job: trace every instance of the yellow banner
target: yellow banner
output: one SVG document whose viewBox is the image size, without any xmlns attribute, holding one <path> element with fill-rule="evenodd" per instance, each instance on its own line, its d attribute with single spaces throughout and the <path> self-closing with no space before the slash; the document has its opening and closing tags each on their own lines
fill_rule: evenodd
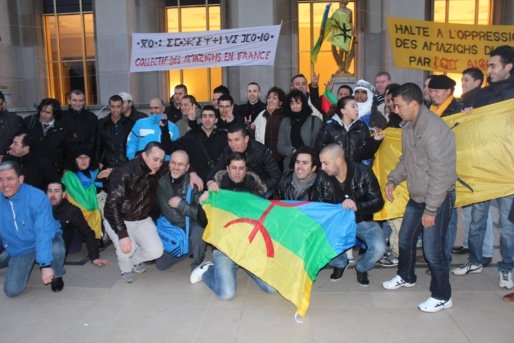
<svg viewBox="0 0 514 343">
<path fill-rule="evenodd" d="M 467 68 L 476 67 L 486 71 L 488 56 L 493 49 L 501 45 L 514 45 L 514 26 L 450 24 L 400 18 L 388 17 L 387 21 L 393 55 L 396 68 L 408 68 L 434 71 L 460 73 Z"/>
<path fill-rule="evenodd" d="M 443 118 L 455 134 L 457 154 L 457 172 L 459 180 L 456 185 L 456 207 L 506 196 L 514 194 L 514 99 L 512 99 L 476 109 L 470 115 L 462 113 Z M 385 138 L 376 155 L 373 170 L 379 181 L 382 192 L 385 200 L 384 188 L 387 182 L 387 176 L 395 167 L 401 154 L 401 129 L 387 129 Z M 391 203 L 387 199 L 383 209 L 374 215 L 374 220 L 382 220 L 403 217 L 404 210 L 409 197 L 405 181 L 394 190 L 395 201 Z"/>
</svg>

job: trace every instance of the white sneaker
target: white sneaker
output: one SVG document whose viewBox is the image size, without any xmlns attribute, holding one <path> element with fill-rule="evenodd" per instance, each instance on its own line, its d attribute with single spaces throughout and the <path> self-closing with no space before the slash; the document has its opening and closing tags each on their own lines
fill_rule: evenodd
<svg viewBox="0 0 514 343">
<path fill-rule="evenodd" d="M 418 307 L 421 311 L 425 312 L 434 313 L 439 311 L 443 309 L 447 309 L 452 307 L 453 305 L 451 298 L 450 299 L 446 301 L 433 298 L 434 297 L 429 297 L 426 301 L 418 305 Z"/>
<path fill-rule="evenodd" d="M 501 288 L 512 289 L 514 286 L 514 284 L 512 278 L 512 273 L 510 272 L 504 271 L 500 271 L 499 274 L 499 287 Z"/>
<path fill-rule="evenodd" d="M 203 275 L 213 263 L 209 261 L 204 261 L 191 272 L 190 279 L 190 283 L 193 284 L 197 283 L 201 281 L 202 281 L 202 277 Z"/>
<path fill-rule="evenodd" d="M 454 269 L 453 268 L 452 274 L 460 276 L 473 273 L 481 273 L 482 269 L 482 265 L 476 265 L 472 264 L 468 261 L 467 263 L 461 266 Z"/>
<path fill-rule="evenodd" d="M 392 290 L 397 289 L 403 287 L 411 287 L 415 286 L 415 283 L 409 283 L 402 279 L 401 276 L 397 275 L 392 279 L 387 281 L 382 282 L 382 286 L 386 289 Z"/>
</svg>

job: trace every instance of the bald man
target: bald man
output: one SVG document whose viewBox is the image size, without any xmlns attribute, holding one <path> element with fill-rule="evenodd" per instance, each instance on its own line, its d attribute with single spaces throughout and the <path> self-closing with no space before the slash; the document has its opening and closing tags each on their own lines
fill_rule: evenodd
<svg viewBox="0 0 514 343">
<path fill-rule="evenodd" d="M 187 201 L 187 193 L 190 182 L 189 167 L 190 167 L 188 154 L 182 150 L 178 150 L 172 153 L 166 174 L 159 179 L 157 190 L 157 199 L 161 215 L 176 227 L 186 228 L 186 217 L 190 217 L 189 224 L 190 252 L 193 256 L 193 260 L 191 264 L 192 269 L 196 268 L 204 259 L 205 255 L 206 244 L 202 239 L 203 232 L 207 222 L 205 213 L 199 203 L 199 199 L 201 194 L 196 186 L 192 188 L 190 202 Z M 159 270 L 164 270 L 169 268 L 176 263 L 189 255 L 188 253 L 178 258 L 166 252 L 154 263 Z"/>
<path fill-rule="evenodd" d="M 168 120 L 165 113 L 165 104 L 163 100 L 159 98 L 152 98 L 149 105 L 150 109 L 150 116 L 136 121 L 127 139 L 127 157 L 130 161 L 138 154 L 142 152 L 148 143 L 152 142 L 157 142 L 161 144 L 166 153 L 165 161 L 169 161 L 170 153 L 177 147 L 174 143 L 180 136 L 178 128 L 174 123 Z"/>
</svg>

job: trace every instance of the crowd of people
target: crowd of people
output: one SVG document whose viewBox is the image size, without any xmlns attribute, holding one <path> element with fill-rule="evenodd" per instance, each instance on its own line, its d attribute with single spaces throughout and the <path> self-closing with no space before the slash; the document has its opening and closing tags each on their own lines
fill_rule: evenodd
<svg viewBox="0 0 514 343">
<path fill-rule="evenodd" d="M 350 264 L 355 262 L 356 280 L 362 287 L 370 284 L 368 273 L 377 265 L 397 268 L 396 276 L 381 284 L 388 290 L 414 286 L 416 282 L 416 246 L 420 236 L 431 276 L 430 297 L 418 306 L 423 312 L 436 312 L 453 306 L 449 278 L 452 253 L 469 253 L 469 262 L 450 271 L 456 275 L 478 273 L 491 261 L 494 236 L 490 222 L 490 200 L 462 208 L 465 237 L 461 247 L 454 247 L 458 216 L 455 208 L 456 150 L 454 133 L 440 118 L 464 111 L 472 115 L 475 108 L 514 98 L 514 47 L 500 46 L 492 51 L 487 64 L 488 86 L 481 88 L 485 77 L 480 69 L 470 68 L 462 72 L 462 98 L 454 97 L 456 82 L 445 75 L 430 75 L 422 88 L 413 83 L 394 84 L 386 71 L 377 74 L 374 84 L 365 80 L 333 90 L 333 81 L 329 82 L 326 94 L 334 92 L 335 96 L 320 96 L 318 75 L 312 75 L 310 84 L 302 73 L 293 77 L 288 92 L 277 87 L 269 88 L 262 103 L 260 84 L 248 82 L 246 103 L 236 106 L 228 88 L 222 85 L 213 89 L 212 104 L 200 106 L 184 85 L 177 85 L 168 105 L 158 97 L 150 99 L 148 115 L 135 109 L 132 94 L 121 92 L 108 98 L 109 114 L 101 119 L 86 109 L 84 92 L 75 89 L 68 96 L 68 108 L 64 111 L 56 99 L 42 98 L 36 114 L 23 118 L 6 110 L 4 96 L 0 93 L 0 236 L 0 267 L 7 267 L 3 291 L 10 297 L 20 294 L 25 288 L 35 262 L 40 268 L 42 281 L 55 292 L 63 290 L 64 261 L 68 252 L 79 249 L 85 241 L 90 261 L 99 267 L 111 264 L 98 254 L 107 239 L 112 242 L 123 282 L 134 283 L 134 273 L 144 273 L 150 262 L 162 271 L 191 255 L 191 284 L 203 281 L 221 300 L 235 297 L 237 264 L 213 246 L 212 261 L 205 260 L 207 247 L 201 236 L 208 220 L 201 204 L 220 189 L 251 193 L 269 199 L 315 201 L 337 204 L 355 212 L 356 236 L 361 255 L 356 262 L 351 249 L 333 258 L 329 263 L 332 281 L 340 280 Z M 514 266 L 514 194 L 496 200 L 499 206 L 500 260 L 498 266 L 500 287 L 513 289 L 512 270 Z M 386 187 L 382 191 L 371 167 L 388 127 L 402 129 L 402 157 L 389 175 Z M 165 251 L 156 227 L 157 218 L 163 218 L 179 228 L 189 227 L 190 253 L 179 257 Z M 386 200 L 395 201 L 395 186 L 406 180 L 410 197 L 403 217 L 379 222 L 373 220 L 373 214 L 381 210 Z M 250 273 L 262 290 L 274 293 L 272 286 Z"/>
</svg>

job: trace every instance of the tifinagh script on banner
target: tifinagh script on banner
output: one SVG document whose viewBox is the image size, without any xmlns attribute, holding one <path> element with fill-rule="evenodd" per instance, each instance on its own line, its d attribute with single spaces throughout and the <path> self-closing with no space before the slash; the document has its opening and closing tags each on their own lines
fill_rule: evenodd
<svg viewBox="0 0 514 343">
<path fill-rule="evenodd" d="M 411 68 L 431 71 L 452 72 L 460 73 L 467 68 L 475 67 L 486 71 L 488 58 L 491 51 L 502 45 L 514 45 L 514 26 L 452 24 L 388 17 L 387 22 L 395 64 L 398 68 Z"/>
<path fill-rule="evenodd" d="M 275 58 L 281 25 L 210 31 L 175 33 L 132 33 L 132 48 L 130 72 L 138 72 L 211 67 L 220 66 L 236 66 L 273 65 Z"/>
</svg>

